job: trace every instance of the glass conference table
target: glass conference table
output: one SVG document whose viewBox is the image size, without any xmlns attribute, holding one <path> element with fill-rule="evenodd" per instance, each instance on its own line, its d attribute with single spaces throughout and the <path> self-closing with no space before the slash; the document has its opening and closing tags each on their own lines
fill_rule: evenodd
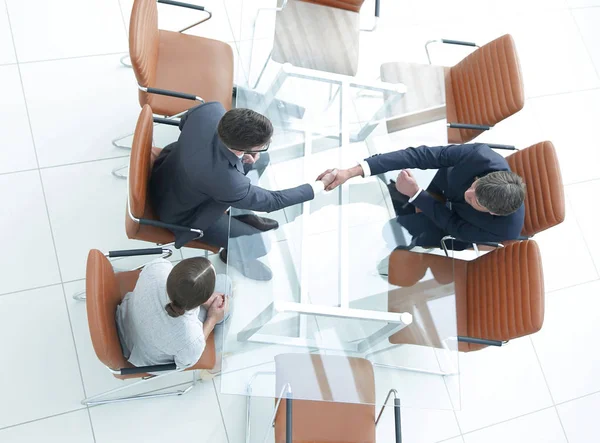
<svg viewBox="0 0 600 443">
<path fill-rule="evenodd" d="M 222 373 L 220 387 L 222 393 L 276 398 L 283 395 L 282 386 L 289 384 L 293 399 L 383 404 L 389 389 L 397 389 L 403 408 L 454 409 L 460 408 L 457 333 L 452 250 L 421 252 L 398 250 L 389 258 L 398 245 L 410 245 L 412 236 L 398 224 L 387 185 L 397 172 L 383 176 L 356 178 L 330 192 L 319 193 L 314 200 L 263 215 L 278 220 L 280 228 L 260 235 L 269 252 L 258 260 L 271 268 L 274 277 L 266 282 L 247 279 L 231 265 L 227 270 L 234 283 L 233 309 L 224 337 Z M 268 15 L 275 21 L 273 34 L 265 36 L 259 20 L 242 22 L 241 34 L 248 36 L 257 31 L 262 35 L 251 44 L 240 44 L 240 70 L 246 74 L 244 84 L 238 83 L 236 106 L 254 109 L 271 118 L 275 131 L 269 151 L 270 161 L 262 176 L 254 175 L 255 184 L 276 191 L 312 181 L 326 169 L 352 166 L 370 155 L 423 144 L 440 145 L 447 141 L 443 94 L 443 67 L 433 76 L 422 76 L 412 68 L 402 68 L 395 83 L 360 77 L 349 71 L 341 75 L 334 59 L 320 67 L 316 56 L 306 68 L 302 59 L 281 61 L 280 32 L 290 31 L 289 16 L 283 30 L 277 25 L 282 11 L 258 10 L 253 1 L 242 2 L 242 16 Z M 414 98 L 422 78 L 422 88 L 438 88 L 436 117 L 414 123 L 415 111 L 429 110 L 432 105 Z M 369 360 L 376 386 L 373 395 L 363 395 L 361 381 L 356 378 L 356 357 Z M 320 28 L 333 29 L 348 17 L 345 10 L 339 22 L 335 13 L 322 15 L 317 27 L 304 23 L 298 32 L 316 32 Z M 231 238 L 227 254 L 231 262 L 248 256 Z M 291 353 L 304 370 L 300 376 L 280 362 L 288 360 Z M 426 186 L 433 175 L 433 171 L 413 171 L 421 186 Z M 335 53 L 343 59 L 352 50 L 341 48 Z M 412 90 L 398 80 L 404 79 L 414 86 Z M 231 208 L 232 218 L 244 212 Z M 289 1 L 285 8 L 301 2 Z M 388 134 L 388 126 L 396 131 Z"/>
</svg>

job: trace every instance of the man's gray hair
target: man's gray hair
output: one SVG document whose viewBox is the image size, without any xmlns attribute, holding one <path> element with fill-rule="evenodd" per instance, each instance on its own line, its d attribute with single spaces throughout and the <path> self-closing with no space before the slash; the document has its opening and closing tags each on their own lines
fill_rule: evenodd
<svg viewBox="0 0 600 443">
<path fill-rule="evenodd" d="M 488 174 L 477 180 L 475 190 L 475 195 L 479 204 L 484 207 L 490 212 L 497 215 L 510 215 L 519 209 L 525 200 L 526 192 L 526 186 L 522 178 L 518 175 L 510 171 L 497 171 Z"/>
</svg>

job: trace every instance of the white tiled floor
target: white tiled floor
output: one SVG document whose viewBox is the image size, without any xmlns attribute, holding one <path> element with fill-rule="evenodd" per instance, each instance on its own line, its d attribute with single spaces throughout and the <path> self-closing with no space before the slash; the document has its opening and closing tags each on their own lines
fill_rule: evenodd
<svg viewBox="0 0 600 443">
<path fill-rule="evenodd" d="M 3 137 L 0 149 L 0 219 L 5 253 L 0 261 L 0 351 L 3 370 L 0 379 L 0 442 L 151 442 L 172 439 L 236 443 L 244 441 L 245 398 L 218 393 L 219 379 L 203 382 L 186 397 L 148 400 L 86 409 L 79 404 L 82 397 L 125 384 L 112 378 L 95 358 L 88 332 L 85 305 L 71 300 L 71 294 L 83 288 L 85 258 L 89 248 L 110 249 L 136 246 L 124 234 L 125 183 L 110 176 L 111 168 L 126 163 L 127 152 L 111 147 L 111 138 L 132 132 L 139 110 L 133 72 L 120 66 L 119 57 L 127 51 L 127 31 L 132 0 L 4 0 L 0 4 L 0 133 Z M 382 0 L 382 16 L 377 33 L 362 33 L 360 74 L 375 79 L 381 62 L 399 59 L 424 62 L 423 43 L 430 38 L 451 37 L 484 42 L 510 31 L 515 37 L 523 68 L 527 100 L 525 109 L 482 136 L 482 140 L 526 146 L 545 139 L 553 140 L 559 154 L 567 195 L 567 219 L 562 225 L 537 236 L 543 255 L 547 296 L 545 325 L 539 334 L 514 341 L 503 349 L 490 349 L 461 356 L 461 411 L 404 408 L 404 439 L 411 443 L 488 443 L 499 442 L 590 443 L 600 441 L 597 412 L 600 408 L 599 366 L 595 351 L 600 331 L 596 308 L 600 308 L 600 254 L 598 196 L 600 192 L 600 159 L 597 130 L 600 119 L 600 0 L 545 0 L 489 2 L 470 0 Z M 253 19 L 249 12 L 275 3 L 271 0 L 193 0 L 213 11 L 213 19 L 192 33 L 230 42 L 245 64 L 252 34 L 246 29 Z M 179 15 L 176 8 L 160 5 L 160 26 L 176 30 L 198 14 Z M 262 399 L 253 404 L 254 440 L 264 431 L 273 401 Z M 257 36 L 264 40 L 273 28 L 273 13 L 262 13 Z M 378 441 L 390 442 L 392 417 L 388 410 L 378 430 Z M 465 53 L 437 49 L 436 61 L 453 62 Z M 170 382 L 157 383 L 156 389 L 190 380 L 184 373 Z M 365 2 L 365 24 L 372 14 L 373 0 Z M 257 44 L 257 52 L 266 57 L 268 46 Z M 159 137 L 162 145 L 170 140 L 166 132 Z M 372 261 L 377 250 L 364 256 Z M 247 73 L 236 72 L 237 80 Z"/>
</svg>

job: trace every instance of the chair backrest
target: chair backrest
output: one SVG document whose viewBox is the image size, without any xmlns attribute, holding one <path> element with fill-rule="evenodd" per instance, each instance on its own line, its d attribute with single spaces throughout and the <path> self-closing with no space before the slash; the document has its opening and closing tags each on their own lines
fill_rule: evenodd
<svg viewBox="0 0 600 443">
<path fill-rule="evenodd" d="M 319 1 L 289 0 L 285 7 L 277 13 L 273 46 L 271 56 L 273 60 L 279 63 L 290 63 L 297 67 L 354 76 L 358 69 L 360 22 L 360 15 L 356 12 L 362 2 L 354 0 L 338 1 Z"/>
<path fill-rule="evenodd" d="M 151 170 L 151 163 L 153 131 L 153 114 L 149 105 L 144 105 L 139 116 L 136 126 L 133 138 L 130 160 L 129 175 L 129 202 L 132 215 L 137 218 L 143 218 L 146 211 L 147 191 Z"/>
<path fill-rule="evenodd" d="M 525 218 L 522 235 L 531 236 L 563 222 L 565 217 L 565 203 L 563 183 L 555 147 L 550 141 L 543 141 L 515 153 L 506 158 L 512 171 L 521 176 L 525 181 L 527 188 L 525 203 Z"/>
<path fill-rule="evenodd" d="M 147 87 L 154 85 L 158 59 L 159 43 L 158 15 L 157 4 L 156 0 L 135 0 L 133 6 L 130 18 L 129 37 L 129 49 L 132 66 L 139 85 Z"/>
<path fill-rule="evenodd" d="M 524 90 L 520 65 L 514 41 L 510 35 L 506 34 L 486 44 L 469 55 L 456 65 L 450 68 L 446 83 L 447 122 L 494 125 L 522 109 L 524 105 Z M 464 143 L 471 140 L 481 133 L 481 131 L 458 129 L 448 129 L 448 138 L 451 143 Z"/>
<path fill-rule="evenodd" d="M 94 350 L 99 360 L 109 368 L 116 369 L 133 366 L 124 358 L 121 348 L 116 327 L 115 315 L 117 307 L 120 303 L 122 298 L 120 287 L 110 262 L 99 250 L 93 249 L 88 254 L 86 273 L 86 301 L 89 329 Z"/>
<path fill-rule="evenodd" d="M 359 13 L 363 3 L 364 3 L 364 0 L 299 0 L 304 2 L 317 4 L 321 5 L 335 8 L 342 9 L 354 12 Z"/>
<path fill-rule="evenodd" d="M 466 302 L 466 335 L 470 337 L 504 341 L 535 333 L 541 329 L 544 317 L 544 283 L 540 250 L 533 239 L 510 244 L 503 248 L 499 248 L 487 254 L 467 263 Z M 468 344 L 468 350 L 476 350 L 484 346 Z"/>
</svg>

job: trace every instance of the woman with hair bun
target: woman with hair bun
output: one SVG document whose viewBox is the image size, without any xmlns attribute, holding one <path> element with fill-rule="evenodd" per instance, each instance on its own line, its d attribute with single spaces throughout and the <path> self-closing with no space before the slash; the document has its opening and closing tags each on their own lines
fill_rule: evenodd
<svg viewBox="0 0 600 443">
<path fill-rule="evenodd" d="M 178 369 L 193 366 L 199 360 L 205 348 L 206 340 L 210 333 L 215 329 L 215 342 L 217 350 L 222 341 L 222 329 L 231 293 L 231 285 L 227 276 L 217 274 L 210 261 L 202 256 L 183 260 L 174 266 L 166 259 L 157 259 L 144 267 L 133 291 L 127 294 L 117 309 L 116 318 L 118 333 L 124 355 L 134 366 L 161 365 L 175 362 Z"/>
</svg>

